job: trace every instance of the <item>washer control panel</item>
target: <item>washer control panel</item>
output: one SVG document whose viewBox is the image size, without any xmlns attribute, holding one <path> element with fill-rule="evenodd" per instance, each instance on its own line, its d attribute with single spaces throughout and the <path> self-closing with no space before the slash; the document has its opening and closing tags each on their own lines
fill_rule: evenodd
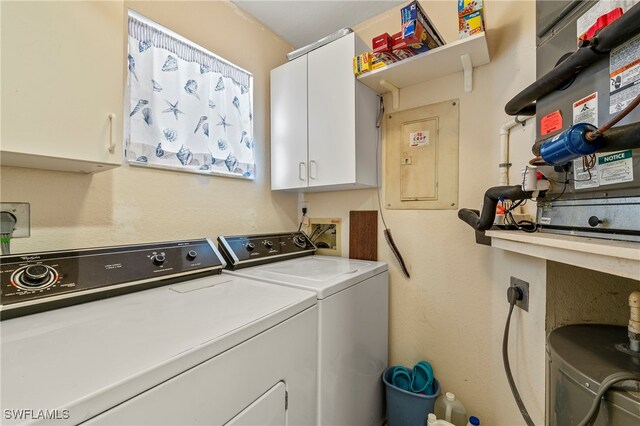
<svg viewBox="0 0 640 426">
<path fill-rule="evenodd" d="M 306 235 L 302 232 L 291 232 L 287 233 L 265 234 L 259 234 L 239 236 L 222 236 L 218 237 L 218 243 L 220 250 L 226 261 L 228 269 L 235 269 L 278 261 L 314 254 L 316 247 Z"/>
<path fill-rule="evenodd" d="M 36 312 L 144 289 L 191 278 L 196 274 L 211 274 L 221 272 L 225 262 L 213 243 L 207 239 L 182 241 L 63 251 L 9 255 L 0 257 L 0 311 L 2 319 Z"/>
</svg>

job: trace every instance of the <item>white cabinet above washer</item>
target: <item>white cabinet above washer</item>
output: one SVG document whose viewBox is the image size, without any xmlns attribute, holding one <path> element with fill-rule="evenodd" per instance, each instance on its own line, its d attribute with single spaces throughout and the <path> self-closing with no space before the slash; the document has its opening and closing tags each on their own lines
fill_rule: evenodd
<svg viewBox="0 0 640 426">
<path fill-rule="evenodd" d="M 71 2 L 1 2 L 2 52 L 2 129 L 0 150 L 1 165 L 91 173 L 119 166 L 122 162 L 122 130 L 125 15 L 123 1 L 106 2 L 85 1 Z"/>
<path fill-rule="evenodd" d="M 331 190 L 368 188 L 377 186 L 376 169 L 378 142 L 377 130 L 375 126 L 378 104 L 376 93 L 358 81 L 353 74 L 352 61 L 355 55 L 366 50 L 366 44 L 352 33 L 272 70 L 271 75 L 271 190 L 327 191 Z"/>
</svg>

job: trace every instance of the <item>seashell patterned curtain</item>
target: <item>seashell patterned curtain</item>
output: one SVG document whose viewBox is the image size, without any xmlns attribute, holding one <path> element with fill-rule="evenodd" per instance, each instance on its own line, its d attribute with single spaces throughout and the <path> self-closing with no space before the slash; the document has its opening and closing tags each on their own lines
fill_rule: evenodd
<svg viewBox="0 0 640 426">
<path fill-rule="evenodd" d="M 202 174 L 221 175 L 253 179 L 255 175 L 253 128 L 253 78 L 251 74 L 188 40 L 130 10 L 128 18 L 128 53 L 127 114 L 129 118 L 125 126 L 125 158 L 130 165 L 175 169 Z"/>
</svg>

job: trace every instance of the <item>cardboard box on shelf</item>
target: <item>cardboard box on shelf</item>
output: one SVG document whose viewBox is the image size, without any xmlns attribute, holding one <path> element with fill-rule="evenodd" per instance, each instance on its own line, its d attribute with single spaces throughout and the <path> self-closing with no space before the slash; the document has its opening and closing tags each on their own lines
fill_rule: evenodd
<svg viewBox="0 0 640 426">
<path fill-rule="evenodd" d="M 459 35 L 461 39 L 465 38 L 477 33 L 484 31 L 483 19 L 481 13 L 479 11 L 460 17 L 459 18 Z"/>
<path fill-rule="evenodd" d="M 372 49 L 374 53 L 383 52 L 391 52 L 392 48 L 392 37 L 388 33 L 384 33 L 373 38 L 372 41 Z"/>
<path fill-rule="evenodd" d="M 372 62 L 372 70 L 380 67 L 382 65 L 378 65 L 381 63 L 384 65 L 388 65 L 398 61 L 399 59 L 393 53 L 389 52 L 374 52 Z"/>
<path fill-rule="evenodd" d="M 440 46 L 444 45 L 445 41 L 435 27 L 422 7 L 417 1 L 414 1 L 401 9 L 401 20 L 403 27 L 406 23 L 417 20 L 421 23 L 428 34 L 430 34 L 434 41 Z"/>
<path fill-rule="evenodd" d="M 483 4 L 483 0 L 458 0 L 458 16 L 461 17 L 478 11 L 482 12 L 484 6 Z"/>
<path fill-rule="evenodd" d="M 353 69 L 356 76 L 366 72 L 371 71 L 372 67 L 373 54 L 370 52 L 365 52 L 365 53 L 358 55 L 353 58 Z"/>
<path fill-rule="evenodd" d="M 438 47 L 437 43 L 429 33 L 425 29 L 419 21 L 415 20 L 403 24 L 402 37 L 407 45 L 414 50 L 415 53 L 421 53 Z"/>
<path fill-rule="evenodd" d="M 415 55 L 414 51 L 405 41 L 402 36 L 402 31 L 399 32 L 392 35 L 392 54 L 400 60 L 402 60 Z"/>
<path fill-rule="evenodd" d="M 459 30 L 459 35 L 461 39 L 485 30 L 484 8 L 484 4 L 483 0 L 458 0 Z"/>
</svg>

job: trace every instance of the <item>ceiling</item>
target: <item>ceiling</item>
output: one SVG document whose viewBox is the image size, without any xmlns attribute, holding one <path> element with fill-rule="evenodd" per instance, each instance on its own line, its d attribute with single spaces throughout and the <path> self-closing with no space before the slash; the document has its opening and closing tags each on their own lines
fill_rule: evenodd
<svg viewBox="0 0 640 426">
<path fill-rule="evenodd" d="M 252 0 L 232 0 L 233 3 L 254 17 L 290 44 L 296 49 L 316 41 L 342 28 L 350 28 L 366 20 L 398 6 L 407 1 L 385 0 L 372 1 L 364 0 L 336 1 L 280 1 L 264 0 L 260 1 Z"/>
</svg>

